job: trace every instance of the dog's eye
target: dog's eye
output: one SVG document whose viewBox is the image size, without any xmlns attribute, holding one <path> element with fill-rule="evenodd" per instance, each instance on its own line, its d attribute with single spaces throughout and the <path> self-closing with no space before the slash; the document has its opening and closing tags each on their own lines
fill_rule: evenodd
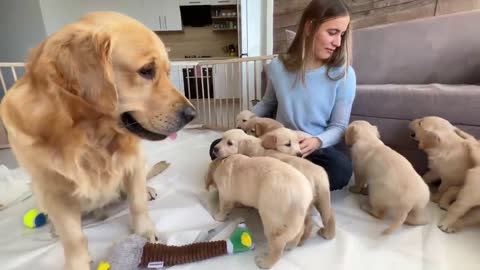
<svg viewBox="0 0 480 270">
<path fill-rule="evenodd" d="M 227 140 L 227 145 L 230 146 L 234 145 L 233 144 L 233 142 L 229 140 L 228 142 Z"/>
<path fill-rule="evenodd" d="M 246 122 L 248 120 L 243 119 L 242 122 Z"/>
<path fill-rule="evenodd" d="M 291 147 L 291 142 L 290 141 L 286 144 L 284 145 L 287 147 Z"/>
<path fill-rule="evenodd" d="M 146 65 L 148 66 L 143 67 L 138 71 L 139 75 L 146 79 L 152 80 L 155 76 L 155 69 L 153 65 L 152 64 Z"/>
</svg>

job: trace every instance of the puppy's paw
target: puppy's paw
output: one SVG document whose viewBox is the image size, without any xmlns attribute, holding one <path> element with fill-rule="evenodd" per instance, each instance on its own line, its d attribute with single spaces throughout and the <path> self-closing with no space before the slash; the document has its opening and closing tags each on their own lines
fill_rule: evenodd
<svg viewBox="0 0 480 270">
<path fill-rule="evenodd" d="M 255 262 L 258 267 L 262 269 L 268 269 L 272 267 L 275 262 L 272 262 L 268 256 L 267 254 L 263 254 L 255 257 Z"/>
<path fill-rule="evenodd" d="M 439 229 L 446 233 L 455 233 L 456 231 L 457 230 L 455 226 L 451 225 L 450 226 L 447 222 L 446 223 L 444 219 L 438 226 Z"/>
<path fill-rule="evenodd" d="M 327 240 L 330 240 L 334 238 L 335 234 L 335 232 L 331 230 L 327 230 L 324 226 L 323 228 L 320 228 L 317 233 L 318 235 Z"/>
<path fill-rule="evenodd" d="M 147 195 L 148 201 L 151 201 L 156 199 L 157 195 L 156 190 L 154 188 L 147 186 L 146 191 L 147 189 Z"/>
<path fill-rule="evenodd" d="M 450 206 L 451 205 L 447 202 L 440 200 L 439 205 L 439 206 L 441 209 L 447 211 Z"/>
<path fill-rule="evenodd" d="M 134 233 L 141 236 L 145 238 L 150 242 L 157 242 L 158 240 L 158 236 L 157 238 L 158 233 L 156 229 L 155 225 L 149 216 L 145 215 L 141 217 L 139 217 L 135 220 L 134 221 Z"/>
<path fill-rule="evenodd" d="M 216 221 L 222 222 L 226 220 L 227 216 L 225 213 L 217 212 L 219 213 L 215 213 L 213 217 Z"/>
</svg>

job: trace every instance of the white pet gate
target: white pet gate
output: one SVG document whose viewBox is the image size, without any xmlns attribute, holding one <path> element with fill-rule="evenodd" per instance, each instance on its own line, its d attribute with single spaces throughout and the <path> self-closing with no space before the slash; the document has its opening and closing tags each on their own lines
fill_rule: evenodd
<svg viewBox="0 0 480 270">
<path fill-rule="evenodd" d="M 234 127 L 235 116 L 242 110 L 250 108 L 262 97 L 266 84 L 263 73 L 264 67 L 275 56 L 263 56 L 259 57 L 236 58 L 221 60 L 193 61 L 172 61 L 170 78 L 176 86 L 194 105 L 197 109 L 197 118 L 188 126 L 192 128 L 204 128 L 224 130 Z M 3 95 L 24 72 L 24 63 L 0 63 L 0 81 Z"/>
</svg>

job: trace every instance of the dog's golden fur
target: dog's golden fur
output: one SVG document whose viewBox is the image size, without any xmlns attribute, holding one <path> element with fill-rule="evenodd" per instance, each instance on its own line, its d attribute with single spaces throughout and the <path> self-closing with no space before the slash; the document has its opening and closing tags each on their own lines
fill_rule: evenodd
<svg viewBox="0 0 480 270">
<path fill-rule="evenodd" d="M 368 187 L 369 201 L 361 205 L 362 209 L 373 216 L 381 219 L 388 214 L 393 215 L 393 222 L 388 228 L 383 231 L 383 234 L 389 234 L 404 223 L 412 225 L 423 225 L 427 223 L 428 219 L 425 208 L 429 200 L 430 193 L 427 186 L 407 159 L 386 145 L 381 141 L 379 132 L 377 127 L 372 125 L 369 122 L 361 120 L 350 123 L 345 133 L 345 139 L 347 146 L 351 147 L 351 152 L 355 177 L 355 185 L 349 189 L 355 193 L 360 193 L 366 184 Z"/>
<path fill-rule="evenodd" d="M 438 180 L 442 180 L 437 193 L 432 195 L 432 200 L 435 202 L 443 201 L 442 197 L 448 189 L 455 186 L 460 187 L 463 185 L 467 170 L 473 166 L 472 162 L 469 157 L 467 148 L 463 143 L 463 139 L 459 134 L 463 132 L 457 128 L 445 119 L 434 116 L 429 116 L 414 120 L 410 123 L 409 127 L 412 132 L 412 137 L 419 142 L 419 149 L 423 150 L 428 155 L 428 163 L 429 171 L 423 175 L 424 181 L 429 184 Z"/>
<path fill-rule="evenodd" d="M 174 87 L 168 78 L 169 62 L 164 45 L 154 33 L 138 22 L 126 16 L 111 12 L 95 12 L 87 15 L 54 33 L 32 51 L 27 63 L 25 75 L 17 81 L 4 98 L 1 105 L 1 116 L 7 130 L 11 146 L 19 162 L 31 174 L 33 190 L 39 207 L 48 213 L 64 247 L 66 269 L 89 269 L 89 258 L 86 239 L 81 230 L 81 214 L 102 207 L 118 198 L 121 192 L 125 192 L 128 198 L 134 232 L 144 236 L 151 240 L 155 239 L 155 226 L 148 215 L 144 163 L 139 144 L 141 138 L 158 140 L 179 129 L 194 117 L 194 107 Z"/>
</svg>

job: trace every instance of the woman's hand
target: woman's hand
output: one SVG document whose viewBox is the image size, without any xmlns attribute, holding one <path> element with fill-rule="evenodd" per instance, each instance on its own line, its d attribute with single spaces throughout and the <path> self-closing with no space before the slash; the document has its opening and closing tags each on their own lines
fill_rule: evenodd
<svg viewBox="0 0 480 270">
<path fill-rule="evenodd" d="M 322 143 L 320 139 L 316 137 L 311 137 L 309 138 L 305 138 L 300 141 L 300 148 L 303 155 L 303 157 L 305 157 L 311 154 L 312 152 L 321 147 Z"/>
</svg>

